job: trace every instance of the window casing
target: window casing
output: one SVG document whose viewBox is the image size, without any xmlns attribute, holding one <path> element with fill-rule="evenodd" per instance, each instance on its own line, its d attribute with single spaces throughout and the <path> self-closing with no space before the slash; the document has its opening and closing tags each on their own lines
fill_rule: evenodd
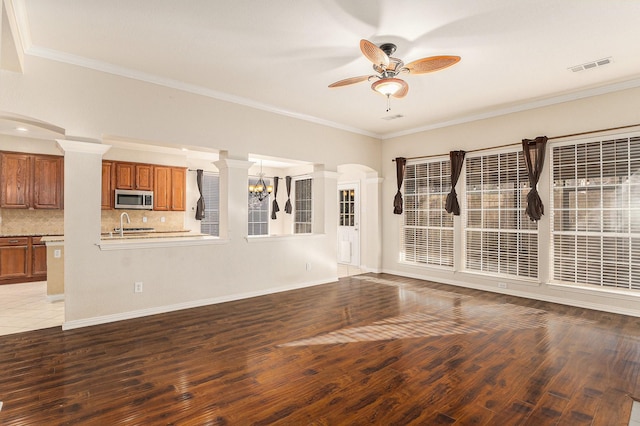
<svg viewBox="0 0 640 426">
<path fill-rule="evenodd" d="M 552 280 L 559 283 L 589 285 L 611 288 L 640 290 L 640 137 L 636 136 L 563 143 L 552 146 L 552 221 L 551 225 L 552 241 Z"/>
<path fill-rule="evenodd" d="M 432 160 L 434 161 L 408 163 L 405 170 L 404 189 L 404 210 L 401 237 L 401 262 L 420 265 L 434 265 L 453 268 L 454 264 L 454 239 L 453 216 L 444 211 L 447 195 L 451 189 L 450 166 L 450 160 Z"/>
<path fill-rule="evenodd" d="M 302 178 L 294 180 L 294 234 L 312 233 L 312 178 Z"/>
<path fill-rule="evenodd" d="M 529 191 L 528 175 L 522 151 L 515 149 L 511 151 L 477 156 L 468 156 L 465 160 L 465 205 L 464 212 L 465 234 L 465 270 L 488 273 L 495 275 L 529 278 L 536 278 L 538 274 L 538 239 L 537 222 L 530 221 L 525 212 L 527 195 Z"/>
<path fill-rule="evenodd" d="M 252 236 L 269 235 L 269 209 L 271 196 L 269 195 L 260 202 L 259 202 L 250 195 L 248 197 L 248 235 Z M 249 178 L 249 184 L 254 185 L 258 182 L 259 178 Z M 271 182 L 267 179 L 263 179 L 267 185 L 271 185 Z"/>
<path fill-rule="evenodd" d="M 201 233 L 215 236 L 219 236 L 219 175 L 214 173 L 204 172 L 203 175 L 203 180 L 202 191 L 205 202 L 205 217 L 200 221 Z"/>
</svg>

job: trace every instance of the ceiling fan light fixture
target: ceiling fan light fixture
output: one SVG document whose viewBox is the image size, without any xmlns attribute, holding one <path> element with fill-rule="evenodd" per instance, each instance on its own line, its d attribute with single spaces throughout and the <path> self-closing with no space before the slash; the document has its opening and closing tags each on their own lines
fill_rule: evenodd
<svg viewBox="0 0 640 426">
<path fill-rule="evenodd" d="M 371 85 L 371 89 L 385 96 L 392 96 L 404 87 L 407 84 L 403 80 L 395 78 L 383 78 L 376 81 Z"/>
</svg>

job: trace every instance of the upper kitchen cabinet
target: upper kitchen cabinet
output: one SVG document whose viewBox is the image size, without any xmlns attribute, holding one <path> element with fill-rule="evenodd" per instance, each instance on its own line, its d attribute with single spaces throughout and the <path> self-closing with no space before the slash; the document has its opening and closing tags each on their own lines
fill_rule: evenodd
<svg viewBox="0 0 640 426">
<path fill-rule="evenodd" d="M 186 203 L 186 169 L 166 166 L 154 166 L 154 210 L 163 211 L 184 211 Z"/>
<path fill-rule="evenodd" d="M 186 168 L 172 168 L 171 171 L 171 210 L 176 211 L 185 211 L 186 201 Z"/>
<path fill-rule="evenodd" d="M 115 189 L 136 190 L 153 190 L 153 166 L 149 164 L 130 163 L 120 162 L 115 162 Z"/>
<path fill-rule="evenodd" d="M 115 196 L 114 192 L 115 188 L 115 184 L 114 163 L 110 161 L 102 161 L 102 180 L 101 203 L 101 209 L 106 210 L 113 209 Z"/>
<path fill-rule="evenodd" d="M 63 205 L 63 157 L 58 156 L 36 155 L 19 153 L 1 152 L 0 157 L 0 172 L 2 180 L 1 184 L 0 207 L 5 208 L 61 209 Z"/>
<path fill-rule="evenodd" d="M 33 157 L 34 170 L 33 189 L 33 197 L 32 204 L 34 208 L 43 209 L 61 209 L 63 206 L 63 157 L 37 155 Z"/>
</svg>

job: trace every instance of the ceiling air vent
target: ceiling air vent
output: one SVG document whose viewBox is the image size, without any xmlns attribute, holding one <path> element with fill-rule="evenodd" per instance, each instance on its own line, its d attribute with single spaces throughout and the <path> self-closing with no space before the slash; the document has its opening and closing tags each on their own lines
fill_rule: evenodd
<svg viewBox="0 0 640 426">
<path fill-rule="evenodd" d="M 383 120 L 385 120 L 389 121 L 401 118 L 405 117 L 404 116 L 400 114 L 395 114 L 397 115 L 393 115 L 382 117 Z"/>
<path fill-rule="evenodd" d="M 605 58 L 590 62 L 570 67 L 568 69 L 573 72 L 578 72 L 586 70 L 593 69 L 609 64 L 613 62 L 611 57 Z"/>
</svg>

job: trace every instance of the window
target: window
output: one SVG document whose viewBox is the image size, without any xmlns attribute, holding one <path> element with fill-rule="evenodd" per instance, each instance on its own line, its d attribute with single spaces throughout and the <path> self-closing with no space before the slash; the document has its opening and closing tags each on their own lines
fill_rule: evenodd
<svg viewBox="0 0 640 426">
<path fill-rule="evenodd" d="M 556 282 L 593 285 L 611 288 L 640 289 L 640 137 L 626 137 L 608 140 L 559 144 L 552 149 L 553 190 L 552 209 L 553 278 Z"/>
<path fill-rule="evenodd" d="M 528 177 L 523 152 L 515 151 L 466 158 L 466 194 L 465 227 L 466 269 L 494 274 L 533 278 L 537 277 L 538 261 L 538 245 L 537 222 L 530 221 L 525 212 L 527 195 L 529 191 Z"/>
<path fill-rule="evenodd" d="M 414 264 L 423 264 L 453 267 L 453 216 L 444 211 L 447 195 L 451 189 L 450 170 L 450 160 L 445 161 L 433 161 L 410 164 L 406 164 L 404 184 L 404 210 L 402 230 L 401 255 L 401 261 Z"/>
<path fill-rule="evenodd" d="M 261 201 L 258 200 L 249 195 L 248 204 L 248 236 L 269 235 L 269 216 L 270 196 L 268 196 Z M 249 178 L 249 184 L 254 185 L 258 182 L 258 178 Z M 271 183 L 268 179 L 264 179 L 266 185 L 270 185 Z"/>
<path fill-rule="evenodd" d="M 205 217 L 200 221 L 201 233 L 215 236 L 219 236 L 219 178 L 218 174 L 207 172 L 203 172 L 203 183 L 202 191 L 205 202 Z"/>
<path fill-rule="evenodd" d="M 302 178 L 294 181 L 294 233 L 296 234 L 312 232 L 312 178 Z"/>
</svg>

